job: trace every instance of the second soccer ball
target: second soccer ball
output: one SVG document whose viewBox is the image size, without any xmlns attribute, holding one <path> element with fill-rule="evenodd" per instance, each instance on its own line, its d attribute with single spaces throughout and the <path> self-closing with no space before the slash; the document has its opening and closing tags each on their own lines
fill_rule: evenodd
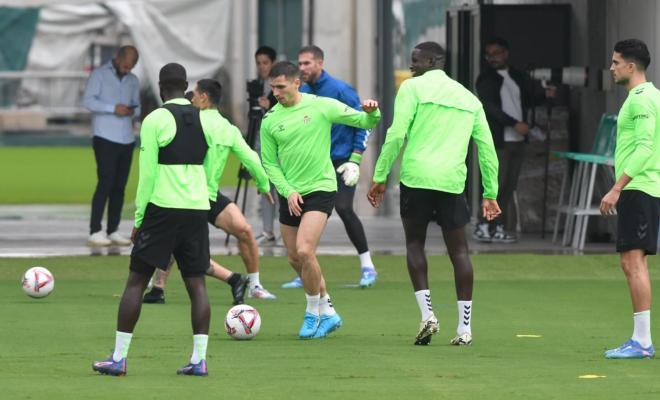
<svg viewBox="0 0 660 400">
<path fill-rule="evenodd" d="M 250 306 L 244 304 L 232 307 L 228 312 L 225 319 L 225 331 L 233 338 L 239 340 L 248 340 L 254 338 L 259 332 L 261 324 L 261 319 L 257 310 Z"/>
<path fill-rule="evenodd" d="M 47 268 L 36 266 L 38 267 L 33 267 L 27 270 L 23 276 L 21 281 L 23 289 L 28 296 L 35 298 L 41 298 L 47 296 L 54 288 L 54 277 Z"/>
</svg>

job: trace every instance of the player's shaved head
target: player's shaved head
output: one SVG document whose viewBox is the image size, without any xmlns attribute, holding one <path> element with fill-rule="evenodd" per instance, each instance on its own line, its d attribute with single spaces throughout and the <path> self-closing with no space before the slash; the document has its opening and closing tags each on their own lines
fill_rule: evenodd
<svg viewBox="0 0 660 400">
<path fill-rule="evenodd" d="M 415 46 L 415 49 L 419 50 L 419 54 L 427 58 L 432 59 L 436 62 L 443 60 L 445 56 L 445 52 L 443 48 L 438 43 L 429 41 L 430 42 L 423 42 Z"/>
<path fill-rule="evenodd" d="M 444 68 L 445 51 L 437 42 L 424 42 L 414 46 L 411 56 L 411 62 L 410 69 L 414 77 L 415 76 L 420 76 L 429 70 L 440 69 Z"/>
</svg>

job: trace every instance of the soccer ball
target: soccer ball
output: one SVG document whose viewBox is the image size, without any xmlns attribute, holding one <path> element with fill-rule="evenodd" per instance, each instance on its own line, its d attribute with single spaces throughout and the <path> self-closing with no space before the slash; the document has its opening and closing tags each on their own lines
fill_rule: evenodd
<svg viewBox="0 0 660 400">
<path fill-rule="evenodd" d="M 250 306 L 244 304 L 232 307 L 228 312 L 225 319 L 225 331 L 233 338 L 239 340 L 248 340 L 254 338 L 259 332 L 261 324 L 261 319 L 257 310 Z"/>
<path fill-rule="evenodd" d="M 23 289 L 28 296 L 35 298 L 40 298 L 45 297 L 51 293 L 54 288 L 54 278 L 48 269 L 38 266 L 37 267 L 33 267 L 27 270 L 23 276 L 22 281 L 22 285 Z"/>
</svg>

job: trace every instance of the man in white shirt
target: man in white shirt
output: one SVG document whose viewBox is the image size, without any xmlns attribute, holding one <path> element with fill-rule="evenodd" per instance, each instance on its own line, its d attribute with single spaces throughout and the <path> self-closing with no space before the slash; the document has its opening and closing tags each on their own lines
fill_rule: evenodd
<svg viewBox="0 0 660 400">
<path fill-rule="evenodd" d="M 480 74 L 476 84 L 477 94 L 483 105 L 496 148 L 500 165 L 498 178 L 500 187 L 497 200 L 503 214 L 490 223 L 480 218 L 472 237 L 482 242 L 515 243 L 517 238 L 505 230 L 504 221 L 506 212 L 517 186 L 518 179 L 524 159 L 525 147 L 531 129 L 526 119 L 528 109 L 536 103 L 541 103 L 546 97 L 555 97 L 555 88 L 550 88 L 536 97 L 531 96 L 529 79 L 525 72 L 516 69 L 508 64 L 509 46 L 505 39 L 495 38 L 486 42 L 484 48 L 485 57 L 490 67 Z"/>
</svg>

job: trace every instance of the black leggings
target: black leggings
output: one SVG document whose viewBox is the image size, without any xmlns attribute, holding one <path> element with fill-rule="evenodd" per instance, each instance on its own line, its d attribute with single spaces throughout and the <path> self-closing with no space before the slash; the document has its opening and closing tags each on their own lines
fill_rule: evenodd
<svg viewBox="0 0 660 400">
<path fill-rule="evenodd" d="M 339 189 L 336 195 L 335 204 L 335 208 L 343 223 L 350 240 L 360 255 L 368 251 L 368 246 L 366 237 L 363 226 L 357 215 L 353 209 L 353 201 L 355 190 L 343 190 Z"/>
</svg>

